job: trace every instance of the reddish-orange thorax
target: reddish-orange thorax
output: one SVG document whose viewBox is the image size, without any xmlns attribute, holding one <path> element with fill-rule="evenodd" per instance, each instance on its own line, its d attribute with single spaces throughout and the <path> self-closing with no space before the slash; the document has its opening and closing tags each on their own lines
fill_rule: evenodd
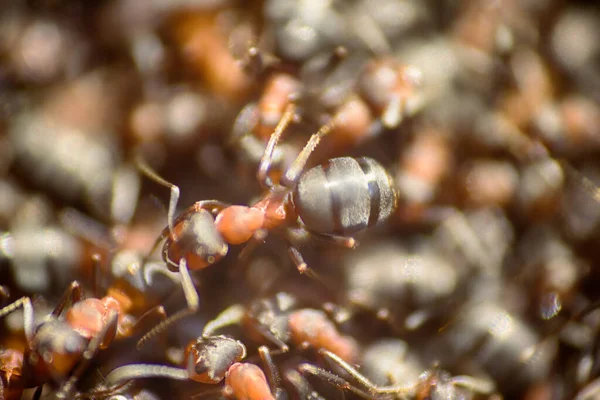
<svg viewBox="0 0 600 400">
<path fill-rule="evenodd" d="M 285 224 L 292 214 L 288 208 L 286 202 L 286 192 L 276 192 L 274 193 L 270 193 L 252 206 L 253 209 L 260 210 L 264 215 L 264 220 L 262 226 L 263 229 L 270 230 Z"/>
<path fill-rule="evenodd" d="M 101 299 L 92 298 L 81 301 L 73 305 L 66 313 L 66 319 L 73 329 L 88 340 L 96 336 L 101 332 L 108 321 L 111 311 L 114 311 L 121 315 L 119 302 L 115 299 L 107 296 Z"/>
<path fill-rule="evenodd" d="M 275 400 L 270 390 L 267 380 L 263 371 L 258 366 L 247 363 L 236 363 L 231 366 L 228 372 L 225 380 L 227 387 L 229 387 L 232 393 L 237 400 Z"/>
<path fill-rule="evenodd" d="M 215 220 L 215 225 L 218 231 L 227 243 L 234 245 L 244 243 L 250 239 L 256 231 L 262 227 L 264 222 L 265 216 L 261 210 L 244 206 L 233 205 L 223 209 L 217 216 Z"/>
<path fill-rule="evenodd" d="M 356 343 L 352 338 L 343 335 L 339 332 L 334 324 L 327 318 L 323 312 L 311 309 L 303 309 L 291 313 L 289 319 L 289 324 L 292 340 L 297 344 L 307 343 L 317 349 L 325 349 L 337 355 L 344 360 L 350 363 L 356 362 L 358 355 L 358 348 Z"/>
</svg>

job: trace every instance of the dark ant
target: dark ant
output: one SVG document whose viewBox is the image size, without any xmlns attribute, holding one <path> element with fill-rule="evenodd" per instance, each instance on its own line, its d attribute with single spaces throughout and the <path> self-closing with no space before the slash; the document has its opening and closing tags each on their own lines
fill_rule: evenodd
<svg viewBox="0 0 600 400">
<path fill-rule="evenodd" d="M 108 374 L 106 378 L 106 384 L 111 387 L 136 379 L 161 377 L 177 380 L 190 380 L 207 384 L 218 384 L 225 379 L 225 385 L 221 391 L 225 396 L 238 399 L 259 400 L 279 400 L 285 398 L 283 391 L 280 386 L 280 377 L 269 350 L 265 346 L 259 347 L 259 355 L 264 363 L 269 377 L 269 381 L 261 368 L 251 363 L 241 362 L 246 356 L 246 348 L 242 342 L 225 336 L 199 337 L 188 345 L 185 352 L 184 362 L 185 368 L 180 368 L 160 365 L 144 364 L 131 364 L 117 368 Z"/>
<path fill-rule="evenodd" d="M 182 284 L 188 305 L 187 309 L 181 311 L 156 327 L 140 340 L 140 345 L 147 338 L 163 330 L 174 321 L 197 310 L 199 301 L 187 268 L 199 270 L 215 263 L 227 254 L 228 246 L 245 243 L 252 239 L 255 244 L 264 240 L 268 230 L 279 228 L 296 229 L 307 235 L 350 248 L 356 247 L 356 240 L 350 236 L 387 219 L 394 211 L 397 205 L 397 198 L 391 178 L 385 169 L 375 160 L 365 157 L 357 158 L 345 157 L 330 159 L 327 163 L 304 171 L 309 157 L 322 138 L 332 130 L 333 124 L 324 125 L 318 132 L 314 133 L 296 159 L 283 175 L 279 183 L 275 184 L 268 176 L 276 146 L 284 131 L 295 115 L 295 106 L 290 103 L 270 138 L 258 169 L 257 177 L 262 186 L 269 189 L 262 199 L 251 206 L 231 205 L 215 200 L 198 201 L 174 219 L 179 193 L 178 187 L 162 178 L 141 160 L 137 160 L 140 171 L 158 183 L 170 188 L 171 192 L 168 211 L 168 225 L 159 236 L 154 247 L 166 238 L 162 251 L 162 257 L 169 269 L 182 272 Z M 299 272 L 315 278 L 315 273 L 308 267 L 301 254 L 288 237 L 288 251 Z M 181 260 L 185 260 L 183 269 Z"/>
<path fill-rule="evenodd" d="M 95 303 L 86 310 L 90 313 L 86 315 L 71 314 L 71 318 L 63 319 L 58 319 L 68 301 L 72 301 L 73 297 L 78 291 L 78 286 L 75 282 L 65 292 L 60 302 L 47 319 L 36 328 L 34 324 L 33 308 L 29 297 L 23 297 L 0 309 L 0 318 L 22 307 L 24 311 L 24 329 L 27 346 L 23 356 L 22 377 L 24 387 L 36 387 L 50 381 L 61 382 L 60 387 L 53 396 L 58 399 L 65 399 L 70 397 L 77 381 L 85 371 L 98 350 L 106 348 L 114 336 L 117 328 L 118 315 L 112 304 Z"/>
<path fill-rule="evenodd" d="M 458 398 L 457 388 L 461 387 L 477 393 L 490 394 L 494 391 L 494 384 L 489 381 L 468 376 L 451 376 L 447 373 L 434 368 L 421 375 L 417 382 L 390 386 L 378 386 L 373 383 L 352 366 L 336 355 L 326 350 L 322 349 L 320 353 L 325 359 L 341 368 L 359 383 L 361 388 L 350 383 L 343 378 L 328 371 L 311 364 L 302 364 L 298 367 L 301 373 L 307 373 L 318 377 L 341 389 L 348 390 L 365 399 L 386 399 L 390 396 L 397 398 L 412 398 L 420 400 L 439 397 L 451 399 Z"/>
<path fill-rule="evenodd" d="M 74 280 L 64 293 L 61 300 L 48 319 L 35 328 L 33 318 L 33 310 L 30 298 L 24 297 L 0 309 L 0 317 L 9 314 L 22 306 L 24 313 L 24 331 L 28 346 L 26 350 L 24 370 L 33 369 L 33 376 L 25 375 L 25 385 L 38 386 L 50 380 L 62 382 L 60 389 L 56 392 L 56 398 L 67 398 L 72 394 L 75 384 L 97 351 L 108 347 L 115 338 L 130 336 L 137 331 L 145 320 L 155 314 L 165 318 L 162 306 L 155 307 L 134 322 L 127 313 L 134 303 L 125 293 L 116 288 L 110 288 L 103 298 L 83 298 L 82 290 L 78 282 Z M 58 319 L 68 302 L 70 306 L 65 312 L 64 319 Z M 70 378 L 64 378 L 72 371 Z M 72 370 L 78 363 L 77 369 Z"/>
<path fill-rule="evenodd" d="M 343 359 L 351 363 L 356 361 L 359 352 L 357 344 L 351 337 L 342 335 L 324 311 L 308 308 L 297 308 L 297 302 L 295 298 L 287 293 L 281 292 L 270 298 L 261 299 L 252 303 L 247 307 L 237 304 L 226 309 L 211 321 L 206 324 L 203 333 L 203 337 L 210 337 L 218 330 L 233 324 L 242 324 L 247 332 L 258 341 L 266 340 L 277 345 L 280 352 L 288 352 L 290 343 L 303 348 L 326 349 L 333 352 Z"/>
</svg>

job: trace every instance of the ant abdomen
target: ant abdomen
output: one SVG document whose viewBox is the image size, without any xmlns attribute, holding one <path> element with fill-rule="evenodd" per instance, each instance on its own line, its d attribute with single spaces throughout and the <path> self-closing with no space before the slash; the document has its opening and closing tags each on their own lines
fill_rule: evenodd
<svg viewBox="0 0 600 400">
<path fill-rule="evenodd" d="M 370 158 L 364 157 L 358 158 L 343 157 L 331 159 L 323 165 L 317 166 L 307 171 L 301 176 L 293 193 L 293 201 L 297 214 L 310 231 L 326 234 L 335 234 L 347 236 L 386 220 L 395 210 L 397 203 L 397 199 L 390 176 L 384 168 L 376 161 Z"/>
</svg>

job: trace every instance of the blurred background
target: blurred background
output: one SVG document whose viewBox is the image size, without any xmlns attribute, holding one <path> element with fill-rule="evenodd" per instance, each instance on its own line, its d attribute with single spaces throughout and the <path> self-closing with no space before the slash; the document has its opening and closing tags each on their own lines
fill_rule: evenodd
<svg viewBox="0 0 600 400">
<path fill-rule="evenodd" d="M 27 340 L 22 304 L 6 307 L 0 325 L 1 398 L 53 397 L 76 375 L 69 398 L 124 399 L 220 398 L 261 399 L 228 393 L 223 383 L 203 384 L 191 380 L 137 379 L 113 389 L 104 378 L 117 367 L 137 363 L 185 367 L 185 347 L 201 335 L 206 323 L 234 304 L 244 309 L 244 321 L 218 331 L 243 342 L 248 351 L 246 362 L 261 366 L 282 398 L 302 399 L 383 398 L 523 398 L 530 400 L 600 397 L 599 286 L 600 160 L 600 8 L 595 2 L 556 0 L 266 0 L 262 1 L 206 0 L 2 0 L 0 12 L 0 297 L 5 307 L 25 295 L 33 303 L 35 340 Z M 181 189 L 178 213 L 202 199 L 252 206 L 266 194 L 255 176 L 269 137 L 292 106 L 295 117 L 274 151 L 269 177 L 276 184 L 314 132 L 324 125 L 332 128 L 307 161 L 310 168 L 336 157 L 372 157 L 386 169 L 397 194 L 398 207 L 383 224 L 357 233 L 358 248 L 349 249 L 293 231 L 273 230 L 262 245 L 249 249 L 230 243 L 228 255 L 210 267 L 191 273 L 199 296 L 199 310 L 169 326 L 138 351 L 136 341 L 161 321 L 151 316 L 82 364 L 80 350 L 76 361 L 60 368 L 60 330 L 47 322 L 53 318 L 72 331 L 74 323 L 57 310 L 66 289 L 76 279 L 87 299 L 128 293 L 128 309 L 119 314 L 119 326 L 135 321 L 160 304 L 169 316 L 187 307 L 179 273 L 170 273 L 153 245 L 166 226 L 170 190 L 139 171 L 143 162 Z M 317 341 L 297 340 L 289 331 L 296 310 L 313 310 L 328 320 L 335 335 Z M 370 389 L 318 350 L 323 348 L 339 354 L 347 343 L 355 351 L 345 359 L 377 387 L 413 385 L 409 392 L 385 393 Z M 299 274 L 288 254 L 287 241 L 295 242 L 318 280 Z M 272 366 L 281 377 L 277 385 L 256 351 L 264 344 L 274 350 Z M 332 384 L 318 368 L 351 383 L 351 391 Z M 289 344 L 289 351 L 280 355 L 269 333 Z M 278 304 L 278 313 L 261 309 L 267 299 Z M 281 337 L 273 332 L 277 323 L 286 325 Z"/>
</svg>

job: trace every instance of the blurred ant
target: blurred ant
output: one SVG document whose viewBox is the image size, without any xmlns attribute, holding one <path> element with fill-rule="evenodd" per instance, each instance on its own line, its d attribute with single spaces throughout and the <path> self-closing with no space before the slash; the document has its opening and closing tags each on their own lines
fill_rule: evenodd
<svg viewBox="0 0 600 400">
<path fill-rule="evenodd" d="M 225 396 L 238 399 L 259 400 L 277 400 L 286 398 L 280 386 L 280 377 L 269 350 L 263 346 L 259 348 L 259 355 L 264 363 L 269 377 L 269 381 L 261 368 L 254 364 L 241 362 L 246 356 L 246 348 L 242 342 L 225 336 L 199 337 L 188 345 L 185 352 L 184 362 L 185 368 L 146 364 L 131 364 L 117 368 L 108 374 L 106 378 L 106 383 L 109 387 L 122 384 L 133 379 L 154 378 L 159 377 L 177 380 L 190 380 L 207 384 L 218 384 L 225 379 L 225 385 L 221 391 Z"/>
<path fill-rule="evenodd" d="M 428 371 L 420 376 L 417 382 L 388 386 L 378 386 L 373 383 L 352 366 L 336 355 L 323 349 L 318 352 L 326 359 L 341 368 L 359 383 L 360 387 L 354 385 L 337 375 L 311 364 L 301 364 L 299 368 L 300 372 L 314 375 L 342 389 L 348 390 L 365 399 L 387 399 L 391 394 L 396 398 L 411 398 L 423 400 L 440 396 L 444 398 L 460 398 L 457 389 L 461 387 L 477 393 L 490 394 L 494 391 L 494 384 L 489 381 L 468 376 L 451 376 L 447 373 L 436 369 Z"/>
<path fill-rule="evenodd" d="M 182 284 L 188 305 L 187 309 L 174 315 L 151 331 L 151 335 L 161 331 L 174 321 L 197 310 L 199 301 L 187 268 L 199 270 L 215 263 L 227 254 L 228 246 L 250 242 L 255 244 L 264 240 L 269 229 L 282 228 L 287 232 L 288 251 L 299 272 L 313 277 L 317 276 L 307 265 L 300 252 L 293 244 L 290 236 L 293 228 L 308 237 L 313 237 L 350 248 L 356 247 L 356 240 L 350 236 L 387 219 L 397 207 L 397 198 L 391 178 L 385 169 L 375 160 L 365 157 L 357 158 L 345 157 L 330 159 L 324 164 L 305 171 L 309 156 L 319 143 L 333 128 L 332 124 L 325 125 L 314 134 L 276 185 L 269 176 L 275 148 L 284 131 L 295 115 L 295 106 L 290 104 L 269 140 L 257 172 L 257 177 L 262 186 L 270 190 L 253 206 L 230 205 L 216 200 L 199 201 L 174 218 L 179 194 L 179 187 L 163 179 L 142 160 L 137 160 L 140 171 L 158 183 L 171 189 L 168 213 L 168 226 L 161 232 L 154 247 L 166 238 L 161 255 L 170 270 L 182 272 Z"/>
<path fill-rule="evenodd" d="M 99 349 L 106 348 L 116 333 L 118 322 L 118 315 L 115 304 L 109 300 L 105 302 L 98 300 L 89 304 L 87 308 L 80 307 L 67 315 L 65 319 L 58 319 L 67 303 L 77 296 L 79 288 L 75 281 L 65 292 L 60 302 L 45 321 L 36 327 L 34 325 L 34 316 L 31 301 L 28 297 L 24 297 L 0 309 L 0 318 L 22 307 L 24 312 L 24 329 L 27 345 L 23 358 L 22 378 L 24 387 L 34 387 L 42 385 L 49 381 L 62 382 L 54 397 L 60 399 L 65 399 L 70 397 L 77 381 L 82 375 Z"/>
<path fill-rule="evenodd" d="M 8 314 L 21 307 L 24 309 L 24 329 L 28 347 L 25 362 L 27 368 L 32 367 L 35 373 L 30 379 L 35 387 L 51 379 L 61 381 L 79 362 L 79 365 L 68 380 L 64 381 L 56 394 L 57 398 L 69 398 L 77 381 L 97 351 L 108 347 L 115 338 L 127 337 L 138 331 L 143 322 L 154 315 L 166 318 L 162 306 L 154 307 L 136 321 L 127 313 L 135 303 L 124 292 L 115 287 L 111 287 L 103 298 L 83 298 L 82 290 L 78 282 L 74 280 L 64 293 L 61 300 L 48 319 L 34 330 L 33 313 L 30 299 L 25 296 L 0 310 L 0 317 Z M 64 319 L 58 319 L 67 304 L 71 304 L 65 312 Z"/>
<path fill-rule="evenodd" d="M 258 341 L 265 339 L 277 345 L 280 352 L 287 352 L 291 343 L 303 348 L 311 347 L 317 350 L 323 348 L 333 352 L 346 361 L 352 363 L 357 360 L 359 351 L 356 341 L 349 336 L 345 336 L 340 333 L 334 324 L 323 311 L 309 308 L 297 308 L 297 300 L 288 293 L 281 292 L 272 297 L 255 301 L 246 307 L 239 304 L 233 305 L 222 312 L 214 319 L 207 323 L 203 331 L 203 337 L 210 337 L 218 330 L 233 324 L 242 324 L 247 332 Z"/>
<path fill-rule="evenodd" d="M 279 121 L 283 118 L 287 108 L 292 105 L 299 110 L 296 119 L 309 119 L 321 124 L 323 120 L 330 120 L 332 125 L 329 136 L 337 150 L 356 144 L 381 132 L 382 128 L 391 129 L 398 127 L 405 116 L 412 114 L 417 110 L 420 100 L 418 93 L 421 83 L 420 71 L 414 67 L 401 65 L 391 59 L 386 58 L 376 59 L 365 63 L 364 57 L 351 57 L 347 61 L 348 51 L 343 47 L 338 47 L 333 52 L 313 57 L 300 71 L 300 78 L 295 77 L 286 72 L 276 72 L 269 76 L 258 101 L 245 106 L 235 120 L 232 132 L 232 140 L 251 161 L 258 161 L 267 139 Z M 275 155 L 277 165 L 285 160 L 286 153 L 282 150 Z M 362 71 L 357 77 L 356 70 Z"/>
</svg>

